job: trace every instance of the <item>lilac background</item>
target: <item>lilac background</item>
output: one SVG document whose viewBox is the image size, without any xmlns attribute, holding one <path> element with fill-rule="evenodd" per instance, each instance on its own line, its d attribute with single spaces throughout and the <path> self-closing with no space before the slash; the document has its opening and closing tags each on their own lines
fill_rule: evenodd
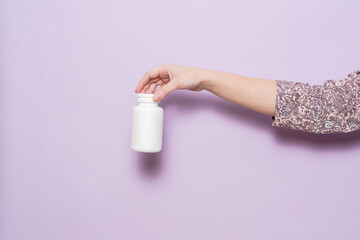
<svg viewBox="0 0 360 240">
<path fill-rule="evenodd" d="M 282 240 L 313 239 L 360 239 L 360 173 L 360 132 L 337 135 L 317 135 L 272 127 L 270 117 L 223 100 L 207 92 L 176 91 L 162 101 L 165 117 L 163 152 L 159 154 L 138 154 L 130 149 L 131 110 L 136 103 L 134 87 L 145 72 L 166 62 L 207 68 L 269 79 L 282 79 L 321 84 L 327 79 L 340 79 L 353 70 L 359 69 L 360 37 L 359 1 L 265 1 L 157 1 L 1 0 L 0 57 L 1 64 L 0 93 L 0 141 L 0 240 L 121 239 L 127 240 L 212 239 Z"/>
</svg>

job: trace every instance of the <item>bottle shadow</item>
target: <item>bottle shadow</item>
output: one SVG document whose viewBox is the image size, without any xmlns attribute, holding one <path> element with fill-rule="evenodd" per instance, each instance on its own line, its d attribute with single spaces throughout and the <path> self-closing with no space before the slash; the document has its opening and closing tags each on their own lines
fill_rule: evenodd
<svg viewBox="0 0 360 240">
<path fill-rule="evenodd" d="M 163 166 L 163 152 L 160 152 L 156 153 L 138 153 L 138 160 L 139 164 L 140 172 L 142 176 L 148 179 L 151 179 L 161 175 L 162 170 Z"/>
</svg>

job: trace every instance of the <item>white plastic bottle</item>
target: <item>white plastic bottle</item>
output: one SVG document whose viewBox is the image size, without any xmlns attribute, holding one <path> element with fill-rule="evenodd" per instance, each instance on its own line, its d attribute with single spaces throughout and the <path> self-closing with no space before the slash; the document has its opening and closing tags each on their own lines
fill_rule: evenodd
<svg viewBox="0 0 360 240">
<path fill-rule="evenodd" d="M 161 151 L 162 147 L 163 123 L 163 109 L 157 105 L 159 103 L 152 100 L 153 94 L 148 94 L 138 93 L 137 96 L 138 104 L 133 108 L 132 117 L 131 147 L 134 151 L 141 152 L 157 152 Z"/>
</svg>

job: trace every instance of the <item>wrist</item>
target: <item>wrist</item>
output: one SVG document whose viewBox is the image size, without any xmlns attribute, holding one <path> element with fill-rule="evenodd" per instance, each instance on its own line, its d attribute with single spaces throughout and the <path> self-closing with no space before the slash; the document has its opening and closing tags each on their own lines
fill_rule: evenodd
<svg viewBox="0 0 360 240">
<path fill-rule="evenodd" d="M 218 74 L 217 71 L 208 69 L 207 69 L 202 72 L 201 81 L 201 85 L 202 89 L 209 91 L 212 89 L 215 82 L 217 78 L 216 75 Z"/>
<path fill-rule="evenodd" d="M 214 70 L 206 69 L 203 74 L 202 79 L 201 85 L 203 89 L 211 92 L 216 86 L 220 80 L 224 78 L 225 76 L 223 75 L 227 73 L 219 71 Z"/>
</svg>

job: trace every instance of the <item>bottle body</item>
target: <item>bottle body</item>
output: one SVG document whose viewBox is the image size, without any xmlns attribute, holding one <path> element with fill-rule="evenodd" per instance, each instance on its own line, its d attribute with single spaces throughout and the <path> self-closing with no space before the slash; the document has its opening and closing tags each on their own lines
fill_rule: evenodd
<svg viewBox="0 0 360 240">
<path fill-rule="evenodd" d="M 152 98 L 153 94 L 138 94 L 138 104 L 133 108 L 132 115 L 132 124 L 131 143 L 131 147 L 134 151 L 141 152 L 157 152 L 161 151 L 162 147 L 163 123 L 163 109 L 157 105 L 159 104 L 153 101 Z"/>
</svg>

